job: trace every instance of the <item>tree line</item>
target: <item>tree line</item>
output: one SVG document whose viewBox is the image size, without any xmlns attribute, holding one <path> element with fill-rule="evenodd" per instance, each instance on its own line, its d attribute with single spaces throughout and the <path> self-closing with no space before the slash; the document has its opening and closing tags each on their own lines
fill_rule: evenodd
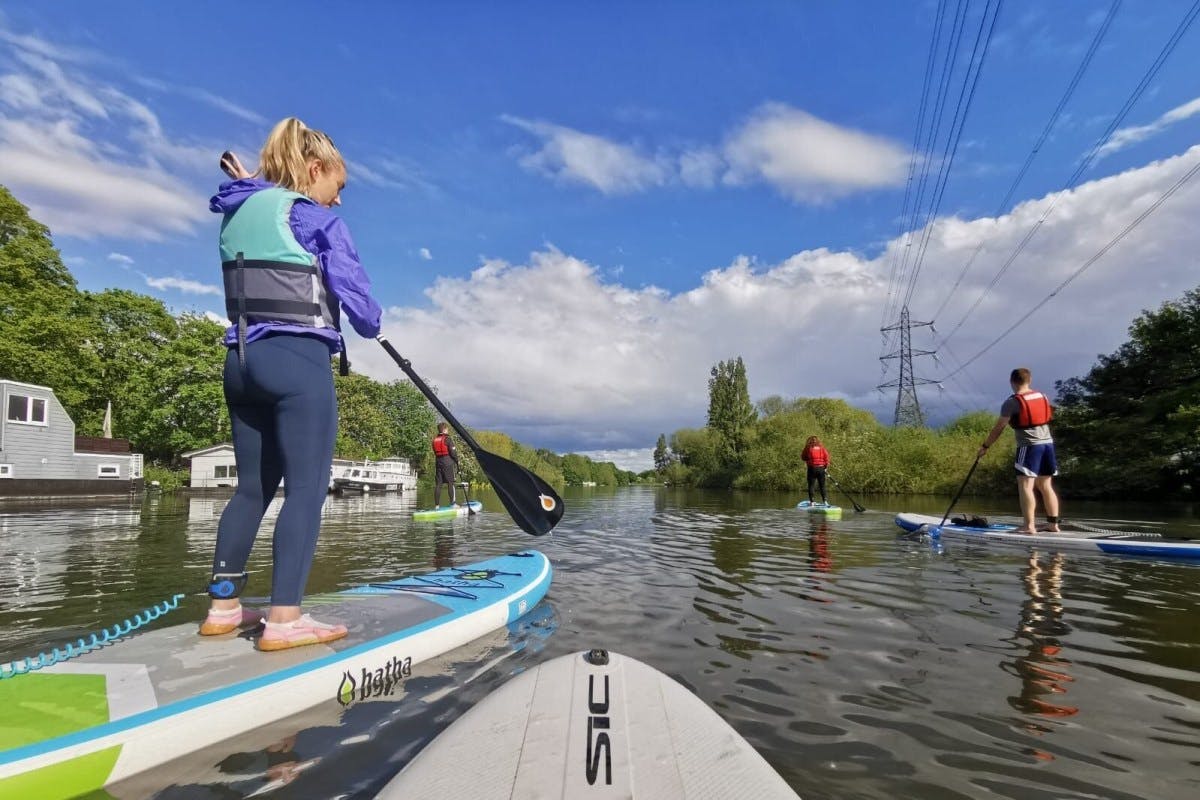
<svg viewBox="0 0 1200 800">
<path fill-rule="evenodd" d="M 27 208 L 0 185 L 0 378 L 51 387 L 82 435 L 100 436 L 107 405 L 112 402 L 112 435 L 129 440 L 134 451 L 144 454 L 148 468 L 177 466 L 182 453 L 230 439 L 230 425 L 221 385 L 226 353 L 223 324 L 196 313 L 173 314 L 161 300 L 123 289 L 83 292 L 53 245 L 50 229 L 30 216 Z M 335 451 L 340 458 L 377 460 L 398 457 L 411 460 L 424 475 L 432 474 L 432 453 L 429 442 L 438 419 L 424 396 L 407 379 L 381 383 L 361 374 L 335 375 L 339 419 Z M 636 479 L 634 474 L 574 453 L 566 456 L 525 446 L 500 433 L 480 431 L 473 434 L 483 447 L 525 466 L 553 484 L 594 482 L 620 486 Z M 468 447 L 459 448 L 469 479 L 484 479 Z"/>
<path fill-rule="evenodd" d="M 873 414 L 835 399 L 769 397 L 752 404 L 741 357 L 716 364 L 710 372 L 707 425 L 660 435 L 654 450 L 654 472 L 667 483 L 713 487 L 797 491 L 806 489 L 806 466 L 800 457 L 808 436 L 818 436 L 833 456 L 830 471 L 847 490 L 886 493 L 952 494 L 959 488 L 998 412 L 984 410 L 967 413 L 941 427 L 892 427 L 881 424 Z M 1138 316 L 1129 327 L 1129 340 L 1112 354 L 1102 355 L 1085 376 L 1056 381 L 1055 418 L 1051 427 L 1058 449 L 1061 492 L 1079 497 L 1134 496 L 1141 498 L 1190 499 L 1198 495 L 1197 468 L 1200 463 L 1200 287 Z M 1009 493 L 1013 486 L 1014 437 L 1004 436 L 978 466 L 967 491 L 980 494 Z"/>
</svg>

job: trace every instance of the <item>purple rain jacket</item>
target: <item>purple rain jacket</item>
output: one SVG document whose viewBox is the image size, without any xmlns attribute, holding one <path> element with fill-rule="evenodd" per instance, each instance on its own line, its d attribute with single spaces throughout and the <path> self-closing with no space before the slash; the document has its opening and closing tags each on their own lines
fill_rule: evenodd
<svg viewBox="0 0 1200 800">
<path fill-rule="evenodd" d="M 380 332 L 382 309 L 370 295 L 370 281 L 362 266 L 345 222 L 327 208 L 316 204 L 295 203 L 290 213 L 289 226 L 298 243 L 306 250 L 316 255 L 329 293 L 335 298 L 357 333 L 365 338 L 372 338 Z M 210 199 L 210 211 L 222 214 L 232 213 L 251 195 L 264 189 L 275 188 L 275 184 L 259 179 L 249 178 L 220 183 L 218 193 Z M 338 330 L 268 322 L 248 325 L 245 341 L 249 343 L 273 333 L 286 333 L 320 338 L 328 344 L 332 355 L 345 349 Z M 234 324 L 227 329 L 224 342 L 227 347 L 237 347 L 237 330 Z"/>
</svg>

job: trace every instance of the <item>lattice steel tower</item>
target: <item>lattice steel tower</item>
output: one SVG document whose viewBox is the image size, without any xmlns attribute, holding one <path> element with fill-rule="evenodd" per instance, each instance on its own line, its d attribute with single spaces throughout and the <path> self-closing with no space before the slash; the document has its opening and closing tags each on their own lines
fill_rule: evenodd
<svg viewBox="0 0 1200 800">
<path fill-rule="evenodd" d="M 900 373 L 898 379 L 877 385 L 877 389 L 897 388 L 894 425 L 919 427 L 925 425 L 916 391 L 916 385 L 936 384 L 938 381 L 915 377 L 912 360 L 914 356 L 935 355 L 936 351 L 913 349 L 911 345 L 911 329 L 917 327 L 932 326 L 933 322 L 915 322 L 911 320 L 908 308 L 906 304 L 902 309 L 899 322 L 894 325 L 881 328 L 882 333 L 899 330 L 900 334 L 900 344 L 896 351 L 880 357 L 881 361 L 898 359 L 900 364 Z"/>
</svg>

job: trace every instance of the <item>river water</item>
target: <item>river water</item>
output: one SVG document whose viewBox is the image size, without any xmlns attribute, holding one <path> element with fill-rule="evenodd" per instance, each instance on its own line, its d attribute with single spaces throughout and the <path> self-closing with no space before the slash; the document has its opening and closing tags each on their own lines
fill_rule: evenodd
<svg viewBox="0 0 1200 800">
<path fill-rule="evenodd" d="M 483 515 L 440 523 L 412 523 L 407 516 L 429 497 L 329 498 L 309 592 L 326 591 L 537 546 L 551 558 L 556 572 L 547 600 L 520 624 L 414 668 L 402 697 L 342 709 L 336 704 L 226 743 L 112 791 L 112 797 L 207 798 L 369 798 L 436 734 L 508 677 L 549 657 L 600 646 L 641 659 L 684 683 L 746 737 L 806 800 L 826 798 L 1194 798 L 1200 796 L 1200 565 L 944 542 L 940 548 L 899 538 L 891 516 L 899 510 L 941 514 L 944 498 L 860 498 L 871 510 L 829 522 L 794 511 L 795 496 L 634 488 L 569 490 L 567 516 L 553 535 L 537 541 L 519 532 L 485 492 Z M 205 583 L 223 497 L 178 495 L 128 502 L 81 501 L 0 506 L 0 661 L 26 655 L 109 625 L 180 591 L 194 592 Z M 1135 519 L 1143 529 L 1200 538 L 1194 509 L 1070 504 L 1069 513 L 1113 527 L 1113 519 Z M 269 532 L 264 532 L 252 558 L 250 596 L 269 584 Z M 161 624 L 199 620 L 206 599 L 193 594 Z M 989 514 L 1010 511 L 1015 499 L 965 500 L 959 510 Z"/>
</svg>

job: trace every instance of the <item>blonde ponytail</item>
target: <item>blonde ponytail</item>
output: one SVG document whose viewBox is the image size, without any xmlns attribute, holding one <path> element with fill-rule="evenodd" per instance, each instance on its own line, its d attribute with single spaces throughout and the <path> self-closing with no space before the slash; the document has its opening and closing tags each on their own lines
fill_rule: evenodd
<svg viewBox="0 0 1200 800">
<path fill-rule="evenodd" d="M 300 120 L 291 116 L 276 124 L 267 138 L 260 155 L 260 172 L 265 179 L 281 187 L 305 194 L 311 189 L 308 162 L 317 158 L 324 166 L 345 168 L 344 160 L 326 133 L 308 127 Z"/>
</svg>

